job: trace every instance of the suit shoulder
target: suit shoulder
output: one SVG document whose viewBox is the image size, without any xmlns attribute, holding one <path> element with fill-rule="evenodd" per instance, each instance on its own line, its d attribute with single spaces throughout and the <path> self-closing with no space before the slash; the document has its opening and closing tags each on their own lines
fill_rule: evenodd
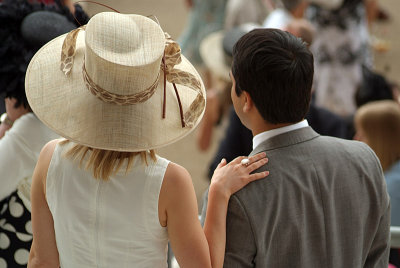
<svg viewBox="0 0 400 268">
<path fill-rule="evenodd" d="M 363 142 L 352 140 L 348 140 L 334 137 L 326 136 L 319 136 L 317 140 L 319 144 L 323 147 L 330 147 L 337 148 L 341 150 L 345 149 L 346 147 L 346 151 L 350 150 L 364 154 L 371 155 L 375 155 L 373 151 L 368 145 Z"/>
</svg>

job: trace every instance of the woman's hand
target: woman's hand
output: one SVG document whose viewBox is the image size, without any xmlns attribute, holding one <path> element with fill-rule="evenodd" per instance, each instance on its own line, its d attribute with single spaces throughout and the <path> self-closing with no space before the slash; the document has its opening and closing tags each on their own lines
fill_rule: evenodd
<svg viewBox="0 0 400 268">
<path fill-rule="evenodd" d="M 247 158 L 249 161 L 248 165 L 244 165 L 240 162 L 247 157 L 240 156 L 235 159 L 227 164 L 225 159 L 223 159 L 214 172 L 213 176 L 211 180 L 210 191 L 212 187 L 213 190 L 218 192 L 224 196 L 224 197 L 229 199 L 230 196 L 251 182 L 268 176 L 269 171 L 267 171 L 251 174 L 255 170 L 266 164 L 268 162 L 268 158 L 266 158 L 266 154 L 267 153 L 263 152 Z"/>
</svg>

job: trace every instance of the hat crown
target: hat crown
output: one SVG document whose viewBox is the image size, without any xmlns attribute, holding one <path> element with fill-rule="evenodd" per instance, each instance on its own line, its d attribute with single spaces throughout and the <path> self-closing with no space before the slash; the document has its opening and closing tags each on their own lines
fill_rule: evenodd
<svg viewBox="0 0 400 268">
<path fill-rule="evenodd" d="M 140 49 L 140 45 L 146 41 L 142 36 L 138 26 L 133 18 L 125 16 L 117 16 L 109 14 L 111 16 L 97 16 L 92 19 L 87 26 L 87 43 L 90 43 L 93 50 L 98 54 L 106 58 L 109 53 L 122 56 L 119 60 L 125 59 L 124 54 L 128 54 Z M 124 25 L 124 27 L 114 27 L 119 24 Z M 108 25 L 105 27 L 98 27 L 98 25 Z M 115 43 L 114 40 L 118 40 L 118 43 Z"/>
<path fill-rule="evenodd" d="M 98 86 L 111 93 L 122 95 L 128 95 L 137 93 L 145 90 L 154 83 L 159 75 L 160 69 L 160 65 L 165 45 L 165 37 L 163 32 L 159 25 L 152 20 L 146 17 L 138 15 L 130 15 L 107 12 L 94 15 L 86 27 L 85 34 L 85 41 L 86 45 L 85 56 L 85 67 L 89 76 Z"/>
</svg>

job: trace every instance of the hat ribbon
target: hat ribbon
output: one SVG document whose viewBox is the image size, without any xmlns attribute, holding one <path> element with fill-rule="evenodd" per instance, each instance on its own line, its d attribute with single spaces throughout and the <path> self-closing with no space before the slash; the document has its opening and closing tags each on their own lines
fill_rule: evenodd
<svg viewBox="0 0 400 268">
<path fill-rule="evenodd" d="M 187 111 L 183 116 L 182 121 L 182 127 L 186 126 L 193 127 L 197 120 L 200 116 L 202 112 L 205 105 L 205 99 L 203 93 L 201 89 L 201 83 L 197 77 L 190 73 L 173 67 L 180 64 L 182 60 L 181 55 L 181 50 L 179 44 L 173 40 L 168 33 L 165 33 L 166 43 L 165 42 L 164 58 L 161 67 L 164 73 L 164 93 L 163 114 L 163 118 L 165 118 L 165 87 L 166 81 L 172 83 L 181 109 L 180 101 L 176 84 L 179 84 L 190 88 L 197 92 L 197 95 L 194 101 L 192 102 Z M 182 109 L 180 112 L 182 113 Z"/>
<path fill-rule="evenodd" d="M 61 63 L 60 68 L 61 70 L 66 76 L 69 75 L 71 70 L 72 70 L 76 48 L 76 42 L 78 34 L 80 30 L 85 30 L 85 25 L 80 27 L 69 32 L 63 42 L 61 53 Z"/>
<path fill-rule="evenodd" d="M 164 74 L 164 89 L 163 112 L 162 117 L 165 118 L 166 94 L 166 81 L 172 83 L 177 97 L 180 111 L 182 127 L 193 127 L 195 123 L 200 116 L 205 105 L 205 100 L 201 88 L 201 82 L 192 74 L 173 67 L 181 62 L 181 50 L 178 44 L 165 32 L 166 40 L 164 54 L 160 68 Z M 98 86 L 89 76 L 86 71 L 85 65 L 83 63 L 82 71 L 85 84 L 89 91 L 104 102 L 120 105 L 130 105 L 143 102 L 150 98 L 154 93 L 159 81 L 159 75 L 153 84 L 148 88 L 138 93 L 130 95 L 120 95 L 112 93 Z M 72 70 L 76 48 L 76 42 L 79 31 L 85 29 L 85 25 L 69 32 L 64 40 L 61 53 L 61 62 L 60 69 L 67 77 Z M 184 115 L 176 84 L 179 84 L 190 88 L 197 92 L 196 98 L 190 105 L 188 109 Z"/>
</svg>

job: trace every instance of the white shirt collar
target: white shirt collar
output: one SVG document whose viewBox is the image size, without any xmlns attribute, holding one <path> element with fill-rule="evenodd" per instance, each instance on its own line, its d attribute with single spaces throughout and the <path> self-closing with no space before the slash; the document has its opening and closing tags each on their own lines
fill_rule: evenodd
<svg viewBox="0 0 400 268">
<path fill-rule="evenodd" d="M 270 130 L 260 133 L 253 137 L 253 150 L 259 145 L 263 142 L 271 138 L 280 134 L 288 132 L 309 126 L 308 121 L 304 120 L 297 123 L 287 126 L 275 129 Z"/>
</svg>

